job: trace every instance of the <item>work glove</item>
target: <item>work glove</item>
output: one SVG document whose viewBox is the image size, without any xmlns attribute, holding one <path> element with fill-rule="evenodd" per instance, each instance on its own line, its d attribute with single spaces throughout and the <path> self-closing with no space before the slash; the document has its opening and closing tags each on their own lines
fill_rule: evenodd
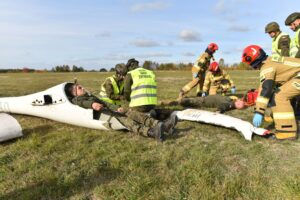
<svg viewBox="0 0 300 200">
<path fill-rule="evenodd" d="M 208 93 L 204 92 L 202 93 L 202 97 L 204 97 L 208 95 L 206 94 Z"/>
<path fill-rule="evenodd" d="M 263 117 L 263 115 L 258 113 L 255 113 L 253 119 L 253 124 L 255 127 L 259 127 L 262 123 Z"/>
<path fill-rule="evenodd" d="M 236 88 L 234 87 L 231 88 L 231 93 L 234 94 L 236 93 Z"/>
</svg>

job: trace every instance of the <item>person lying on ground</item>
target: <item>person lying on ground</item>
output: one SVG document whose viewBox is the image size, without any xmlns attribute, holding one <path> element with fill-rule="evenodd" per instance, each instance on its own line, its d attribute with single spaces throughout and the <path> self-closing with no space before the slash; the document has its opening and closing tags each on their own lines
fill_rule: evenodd
<svg viewBox="0 0 300 200">
<path fill-rule="evenodd" d="M 208 95 L 210 96 L 200 97 L 196 97 L 184 98 L 180 101 L 162 101 L 161 104 L 163 106 L 171 106 L 180 105 L 184 107 L 205 108 L 217 108 L 216 112 L 217 111 L 221 113 L 234 109 L 241 109 L 245 108 L 245 105 L 243 100 L 234 98 L 233 97 L 218 95 Z"/>
<path fill-rule="evenodd" d="M 110 115 L 118 120 L 122 124 L 132 132 L 145 136 L 155 138 L 160 141 L 163 141 L 165 138 L 165 133 L 172 134 L 174 133 L 174 128 L 177 122 L 177 118 L 176 115 L 171 115 L 167 120 L 163 121 L 153 120 L 152 122 L 152 126 L 147 126 L 144 121 L 133 120 L 129 118 L 123 114 L 123 109 L 115 105 L 109 104 L 99 99 L 95 96 L 88 92 L 83 86 L 71 83 L 66 84 L 66 93 L 72 103 L 81 107 L 89 109 L 93 109 L 94 111 L 103 112 Z"/>
</svg>

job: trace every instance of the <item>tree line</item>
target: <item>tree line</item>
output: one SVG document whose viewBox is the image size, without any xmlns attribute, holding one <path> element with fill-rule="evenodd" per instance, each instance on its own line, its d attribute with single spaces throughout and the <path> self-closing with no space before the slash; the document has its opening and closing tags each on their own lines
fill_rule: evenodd
<svg viewBox="0 0 300 200">
<path fill-rule="evenodd" d="M 56 72 L 111 72 L 115 71 L 113 66 L 111 69 L 101 68 L 98 70 L 94 70 L 96 69 L 90 70 L 85 69 L 81 66 L 79 67 L 75 65 L 74 64 L 71 68 L 69 65 L 58 65 L 49 70 L 46 69 L 42 70 L 38 70 L 29 68 L 15 69 L 0 69 L 0 73 L 17 72 L 15 73 L 22 72 L 26 73 L 29 72 L 49 72 L 47 71 Z M 151 70 L 190 70 L 194 64 L 192 63 L 178 63 L 180 64 L 172 63 L 161 63 L 150 61 L 145 61 L 142 65 L 143 68 Z M 226 64 L 223 58 L 219 59 L 219 64 L 221 68 L 225 68 L 228 70 L 251 70 L 251 67 L 245 63 L 235 63 L 231 65 Z"/>
</svg>

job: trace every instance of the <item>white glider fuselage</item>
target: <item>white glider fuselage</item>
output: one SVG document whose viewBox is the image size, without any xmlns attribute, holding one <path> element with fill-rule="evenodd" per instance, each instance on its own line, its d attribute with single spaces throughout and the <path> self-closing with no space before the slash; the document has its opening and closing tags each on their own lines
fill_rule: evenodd
<svg viewBox="0 0 300 200">
<path fill-rule="evenodd" d="M 107 121 L 102 121 L 98 119 L 93 119 L 93 109 L 85 109 L 71 103 L 68 99 L 65 93 L 64 88 L 67 83 L 63 83 L 58 85 L 41 92 L 36 93 L 24 96 L 16 97 L 10 97 L 0 98 L 0 112 L 12 113 L 19 114 L 30 115 L 49 119 L 60 122 L 79 126 L 96 129 L 104 130 L 108 130 Z M 113 128 L 116 129 L 126 129 L 124 126 L 119 128 Z"/>
</svg>

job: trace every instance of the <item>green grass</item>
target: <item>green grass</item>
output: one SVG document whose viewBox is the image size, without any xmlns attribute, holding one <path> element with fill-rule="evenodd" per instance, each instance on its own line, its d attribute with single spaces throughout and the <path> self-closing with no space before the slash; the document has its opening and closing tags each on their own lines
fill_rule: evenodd
<svg viewBox="0 0 300 200">
<path fill-rule="evenodd" d="M 129 133 L 114 131 L 101 131 L 77 127 L 39 118 L 20 115 L 12 115 L 20 122 L 25 134 L 23 138 L 0 144 L 0 199 L 94 199 L 233 199 L 300 199 L 300 140 L 277 142 L 255 136 L 252 142 L 247 142 L 236 131 L 199 123 L 183 121 L 178 123 L 178 135 L 167 140 L 163 143 Z M 43 90 L 65 81 L 72 81 L 74 77 L 78 77 L 79 82 L 92 91 L 99 91 L 100 84 L 110 73 L 81 73 L 77 74 L 69 73 L 37 73 L 35 74 L 0 74 L 0 97 L 24 95 Z M 176 99 L 180 88 L 192 78 L 190 72 L 157 72 L 159 100 Z M 254 71 L 229 71 L 237 87 L 237 92 L 242 95 L 248 89 L 258 87 L 258 73 Z M 253 115 L 252 108 L 240 111 L 231 111 L 227 114 L 251 121 Z M 194 91 L 189 95 L 195 95 Z"/>
</svg>

